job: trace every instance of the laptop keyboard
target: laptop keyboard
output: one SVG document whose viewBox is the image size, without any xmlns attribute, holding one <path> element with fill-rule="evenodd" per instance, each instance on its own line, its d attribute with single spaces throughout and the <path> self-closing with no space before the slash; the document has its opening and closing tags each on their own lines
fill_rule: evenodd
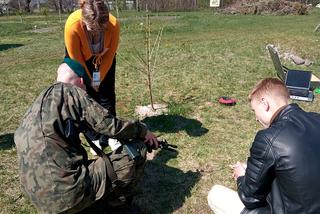
<svg viewBox="0 0 320 214">
<path fill-rule="evenodd" d="M 289 88 L 289 91 L 290 95 L 298 96 L 307 97 L 309 93 L 309 91 L 307 90 L 295 89 Z"/>
</svg>

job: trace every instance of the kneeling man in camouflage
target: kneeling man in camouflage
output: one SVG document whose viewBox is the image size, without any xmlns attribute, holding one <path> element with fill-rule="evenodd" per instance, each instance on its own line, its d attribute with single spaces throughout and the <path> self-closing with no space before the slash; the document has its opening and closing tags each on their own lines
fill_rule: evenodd
<svg viewBox="0 0 320 214">
<path fill-rule="evenodd" d="M 130 210 L 133 206 L 128 206 L 132 200 L 132 190 L 142 174 L 146 157 L 146 144 L 158 148 L 158 142 L 154 134 L 147 129 L 146 125 L 138 121 L 124 121 L 116 118 L 86 94 L 84 81 L 90 81 L 85 72 L 84 68 L 76 61 L 66 58 L 58 70 L 57 82 L 43 91 L 26 113 L 21 124 L 15 133 L 14 139 L 20 164 L 20 179 L 23 191 L 41 213 L 115 213 L 114 210 L 120 211 L 120 206 Z M 138 154 L 134 158 L 127 153 L 127 147 L 121 146 L 106 155 L 87 139 L 88 143 L 97 153 L 100 157 L 90 160 L 79 136 L 80 133 L 84 133 L 89 130 L 93 130 L 98 133 L 115 138 Z"/>
</svg>

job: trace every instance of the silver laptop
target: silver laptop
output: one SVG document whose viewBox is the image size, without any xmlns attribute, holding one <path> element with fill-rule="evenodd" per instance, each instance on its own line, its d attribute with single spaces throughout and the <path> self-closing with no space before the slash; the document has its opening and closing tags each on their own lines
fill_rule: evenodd
<svg viewBox="0 0 320 214">
<path fill-rule="evenodd" d="M 310 91 L 312 73 L 311 71 L 293 70 L 289 69 L 282 65 L 280 60 L 278 54 L 275 49 L 268 45 L 268 49 L 272 60 L 276 71 L 279 78 L 284 82 L 288 89 L 289 90 L 290 98 L 296 100 L 307 101 L 312 102 L 314 97 L 311 89 Z"/>
</svg>

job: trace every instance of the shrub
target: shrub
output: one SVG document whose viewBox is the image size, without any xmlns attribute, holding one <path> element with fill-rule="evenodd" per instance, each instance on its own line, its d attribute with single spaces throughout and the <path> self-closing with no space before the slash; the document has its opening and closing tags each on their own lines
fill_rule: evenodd
<svg viewBox="0 0 320 214">
<path fill-rule="evenodd" d="M 239 0 L 231 4 L 224 9 L 224 12 L 236 14 L 234 13 L 245 14 L 265 14 L 284 15 L 291 14 L 304 15 L 308 13 L 309 8 L 306 4 L 295 1 L 281 0 Z"/>
<path fill-rule="evenodd" d="M 45 16 L 49 15 L 48 14 L 48 8 L 46 7 L 42 7 L 40 10 L 41 14 Z"/>
</svg>

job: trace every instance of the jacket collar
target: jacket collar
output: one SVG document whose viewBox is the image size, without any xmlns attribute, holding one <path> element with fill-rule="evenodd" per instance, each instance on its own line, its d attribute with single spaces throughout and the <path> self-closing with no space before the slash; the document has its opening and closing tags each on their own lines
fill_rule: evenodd
<svg viewBox="0 0 320 214">
<path fill-rule="evenodd" d="M 301 108 L 296 104 L 294 103 L 287 105 L 280 108 L 278 109 L 280 110 L 276 111 L 271 120 L 270 125 L 270 126 L 274 123 L 281 119 L 286 119 L 288 113 L 292 111 L 292 110 L 299 109 Z"/>
</svg>

